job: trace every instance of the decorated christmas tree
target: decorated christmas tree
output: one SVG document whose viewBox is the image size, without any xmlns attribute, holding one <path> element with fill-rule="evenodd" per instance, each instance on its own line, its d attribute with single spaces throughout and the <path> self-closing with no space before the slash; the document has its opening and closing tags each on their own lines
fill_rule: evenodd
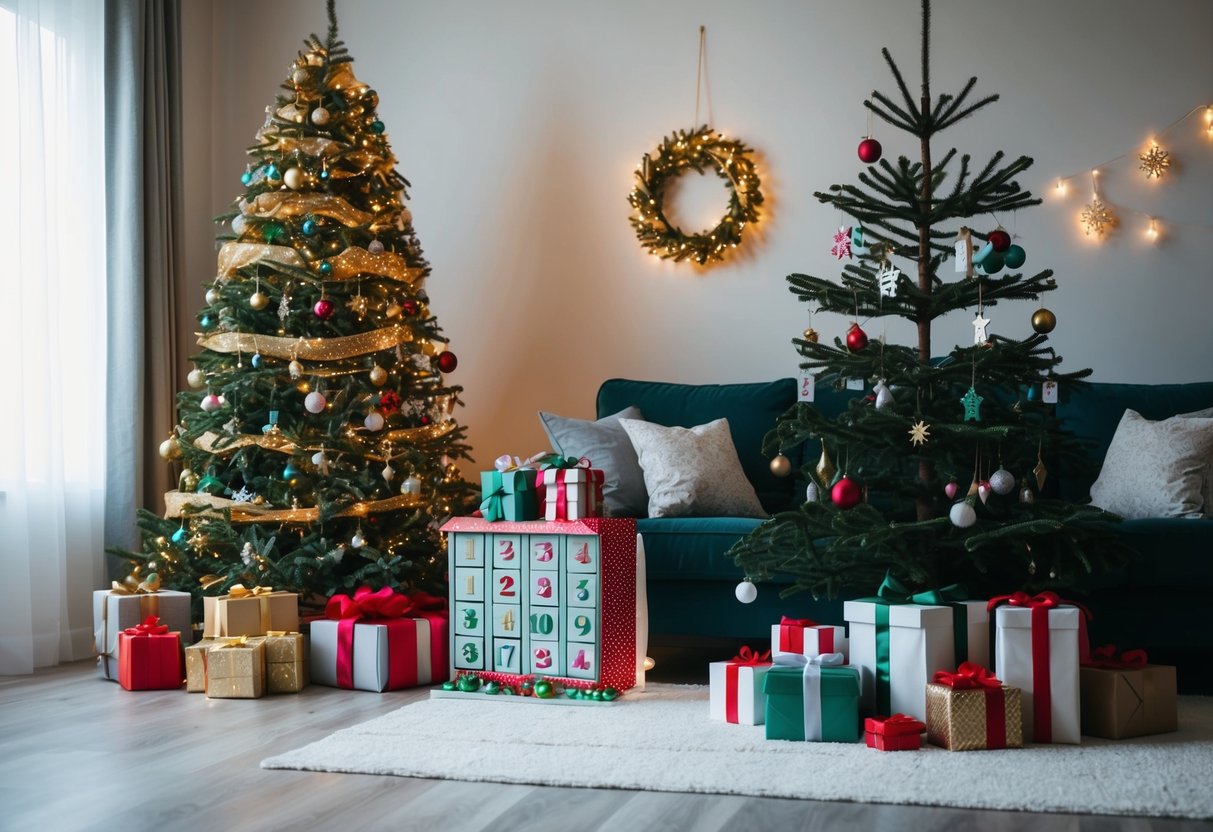
<svg viewBox="0 0 1213 832">
<path fill-rule="evenodd" d="M 970 79 L 957 94 L 931 95 L 929 68 L 930 2 L 922 0 L 921 93 L 916 100 L 888 50 L 882 50 L 900 96 L 873 92 L 865 106 L 884 122 L 917 139 L 918 158 L 881 159 L 882 146 L 870 136 L 858 148 L 864 167 L 856 185 L 836 185 L 814 196 L 852 219 L 836 233 L 832 253 L 845 263 L 840 282 L 796 273 L 788 277 L 791 291 L 814 312 L 833 313 L 851 321 L 844 337 L 823 344 L 812 326 L 794 343 L 816 388 L 861 389 L 835 419 L 803 400 L 781 418 L 764 442 L 775 473 L 791 473 L 783 452 L 806 444 L 806 501 L 799 509 L 774 515 L 729 551 L 751 581 L 790 575 L 794 590 L 832 596 L 844 590 L 871 593 L 887 572 L 914 588 L 961 582 L 971 590 L 1073 583 L 1104 561 L 1120 557 L 1107 542 L 1108 513 L 1059 499 L 1048 484 L 1048 467 L 1078 464 L 1073 437 L 1067 437 L 1055 415 L 1054 395 L 1092 372 L 1059 372 L 1060 358 L 1047 341 L 1057 319 L 1045 308 L 1019 316 L 986 314 L 1010 301 L 1034 300 L 1057 287 L 1052 271 L 1021 272 L 1028 255 L 996 219 L 1040 203 L 1015 180 L 1033 164 L 1027 156 L 1007 160 L 1001 151 L 980 167 L 954 149 L 934 157 L 933 137 L 998 100 L 996 94 L 970 101 L 977 78 Z M 948 313 L 973 314 L 974 342 L 935 353 L 931 323 Z M 864 332 L 891 316 L 914 322 L 918 338 L 912 346 L 887 343 Z"/>
<path fill-rule="evenodd" d="M 451 417 L 461 391 L 444 378 L 457 367 L 421 287 L 429 271 L 405 204 L 407 182 L 397 171 L 374 90 L 355 78 L 351 59 L 338 36 L 332 0 L 326 40 L 311 35 L 248 152 L 250 161 L 241 178 L 245 190 L 219 222 L 230 223 L 230 233 L 221 234 L 216 275 L 198 315 L 200 352 L 177 404 L 179 423 L 160 449 L 166 459 L 182 461 L 178 491 L 166 494 L 166 516 L 140 511 L 143 552 L 126 552 L 138 577 L 156 573 L 164 587 L 217 593 L 237 583 L 268 585 L 317 598 L 364 584 L 443 592 L 440 521 L 467 510 L 472 489 L 461 479 L 454 460 L 467 455 L 463 428 Z"/>
</svg>

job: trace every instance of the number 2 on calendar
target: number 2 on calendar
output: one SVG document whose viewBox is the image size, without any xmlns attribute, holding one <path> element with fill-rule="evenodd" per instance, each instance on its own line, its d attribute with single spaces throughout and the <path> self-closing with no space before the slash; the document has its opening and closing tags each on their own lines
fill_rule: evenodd
<svg viewBox="0 0 1213 832">
<path fill-rule="evenodd" d="M 504 575 L 499 578 L 499 595 L 502 597 L 513 597 L 517 594 L 513 588 L 514 584 L 514 579 L 508 575 Z"/>
</svg>

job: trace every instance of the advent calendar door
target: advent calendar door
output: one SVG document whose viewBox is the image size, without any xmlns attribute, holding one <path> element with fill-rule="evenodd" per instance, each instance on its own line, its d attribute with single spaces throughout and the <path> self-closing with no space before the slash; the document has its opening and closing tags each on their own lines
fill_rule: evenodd
<svg viewBox="0 0 1213 832">
<path fill-rule="evenodd" d="M 452 659 L 456 669 L 485 670 L 486 629 L 485 562 L 485 535 L 466 533 L 451 533 L 449 547 L 449 573 L 453 584 L 452 601 L 454 615 Z"/>
<path fill-rule="evenodd" d="M 597 648 L 600 632 L 600 540 L 597 536 L 571 535 L 566 538 L 566 555 L 564 566 L 567 579 L 565 618 L 567 625 L 567 677 L 596 681 L 599 673 L 599 653 Z"/>
</svg>

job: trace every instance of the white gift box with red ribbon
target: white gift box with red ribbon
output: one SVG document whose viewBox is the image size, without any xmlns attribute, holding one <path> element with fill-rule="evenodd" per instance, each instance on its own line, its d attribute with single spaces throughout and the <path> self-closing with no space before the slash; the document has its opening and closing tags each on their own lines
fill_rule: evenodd
<svg viewBox="0 0 1213 832">
<path fill-rule="evenodd" d="M 544 517 L 546 521 L 568 520 L 573 521 L 600 516 L 604 471 L 585 467 L 568 468 L 548 468 L 538 472 L 537 485 L 543 505 Z"/>
</svg>

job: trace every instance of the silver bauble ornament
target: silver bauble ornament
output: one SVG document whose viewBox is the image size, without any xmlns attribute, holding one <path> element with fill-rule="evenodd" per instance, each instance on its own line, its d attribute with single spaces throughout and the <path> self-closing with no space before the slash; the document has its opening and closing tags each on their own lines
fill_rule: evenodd
<svg viewBox="0 0 1213 832">
<path fill-rule="evenodd" d="M 894 404 L 894 398 L 892 392 L 886 385 L 884 380 L 880 380 L 874 387 L 875 397 L 875 408 L 878 410 L 884 410 Z"/>
<path fill-rule="evenodd" d="M 1000 468 L 991 475 L 989 480 L 991 487 L 995 493 L 1002 495 L 1006 495 L 1012 492 L 1015 487 L 1015 478 L 1007 469 Z"/>
<path fill-rule="evenodd" d="M 356 532 L 352 537 L 349 544 L 354 548 L 360 548 L 366 543 L 360 532 Z"/>
<path fill-rule="evenodd" d="M 209 305 L 214 305 L 219 301 L 220 297 L 218 289 L 215 287 L 211 287 L 206 291 L 205 296 L 206 303 Z"/>
<path fill-rule="evenodd" d="M 159 445 L 159 452 L 161 457 L 166 460 L 172 460 L 181 456 L 181 451 L 175 436 L 170 436 Z"/>
<path fill-rule="evenodd" d="M 232 221 L 231 225 L 233 232 L 237 235 L 243 235 L 247 228 L 247 221 L 243 215 L 237 215 Z"/>
<path fill-rule="evenodd" d="M 421 480 L 415 476 L 410 476 L 403 481 L 401 487 L 401 493 L 408 495 L 415 495 L 420 493 L 421 487 Z"/>
<path fill-rule="evenodd" d="M 302 86 L 306 84 L 311 76 L 308 70 L 302 67 L 297 67 L 292 74 L 292 82 L 297 86 Z"/>
<path fill-rule="evenodd" d="M 810 481 L 807 486 L 806 491 L 806 502 L 813 503 L 820 502 L 820 490 L 814 481 Z"/>
<path fill-rule="evenodd" d="M 1035 500 L 1035 496 L 1030 487 L 1025 486 L 1020 493 L 1020 502 L 1026 504 L 1032 504 Z"/>
<path fill-rule="evenodd" d="M 372 411 L 365 416 L 364 425 L 366 429 L 373 432 L 381 430 L 384 425 L 384 417 L 377 411 Z"/>
<path fill-rule="evenodd" d="M 323 107 L 317 107 L 311 114 L 311 119 L 314 124 L 318 126 L 326 125 L 330 119 L 330 114 L 328 110 Z"/>
<path fill-rule="evenodd" d="M 317 391 L 312 391 L 305 398 L 305 408 L 309 413 L 318 414 L 325 410 L 327 402 L 323 394 Z"/>
</svg>

